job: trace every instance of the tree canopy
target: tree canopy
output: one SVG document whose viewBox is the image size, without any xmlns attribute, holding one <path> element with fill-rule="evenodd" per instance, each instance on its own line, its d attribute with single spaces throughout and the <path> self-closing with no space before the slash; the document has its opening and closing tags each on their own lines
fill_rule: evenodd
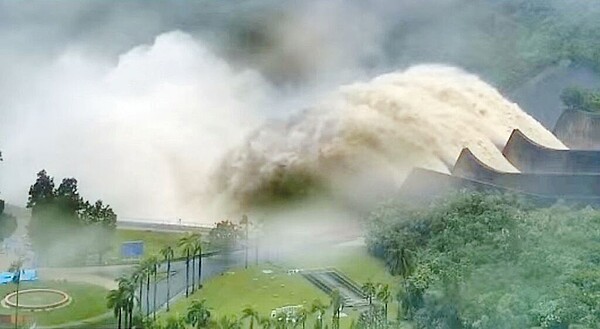
<svg viewBox="0 0 600 329">
<path fill-rule="evenodd" d="M 532 327 L 553 328 L 566 328 L 573 324 L 591 328 L 600 322 L 600 274 L 598 270 L 600 243 L 600 212 L 590 209 L 575 209 L 559 205 L 546 209 L 532 209 L 510 196 L 475 194 L 461 194 L 426 209 L 421 209 L 395 202 L 387 203 L 372 213 L 368 242 L 371 252 L 384 260 L 391 272 L 402 276 L 401 299 L 405 316 L 415 322 L 417 328 L 528 328 Z"/>
<path fill-rule="evenodd" d="M 576 110 L 595 113 L 600 112 L 600 91 L 594 91 L 580 88 L 576 87 L 571 87 L 563 90 L 560 97 L 563 103 L 568 110 Z"/>
<path fill-rule="evenodd" d="M 37 175 L 36 182 L 30 187 L 27 207 L 32 209 L 32 218 L 28 228 L 33 247 L 40 259 L 45 262 L 51 262 L 60 260 L 69 261 L 83 257 L 90 253 L 102 253 L 110 248 L 110 236 L 116 226 L 117 217 L 111 207 L 99 200 L 92 204 L 81 197 L 78 191 L 78 181 L 73 178 L 65 178 L 58 187 L 55 186 L 54 179 L 48 175 L 46 171 L 42 169 Z"/>
<path fill-rule="evenodd" d="M 241 227 L 232 221 L 225 220 L 220 222 L 216 223 L 216 225 L 209 233 L 209 242 L 211 247 L 222 250 L 232 250 L 236 245 L 238 241 L 242 236 L 242 232 Z"/>
</svg>

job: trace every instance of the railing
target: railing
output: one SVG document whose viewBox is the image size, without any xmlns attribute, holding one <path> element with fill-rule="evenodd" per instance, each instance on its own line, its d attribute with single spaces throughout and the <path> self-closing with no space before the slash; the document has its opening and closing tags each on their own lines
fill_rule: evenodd
<svg viewBox="0 0 600 329">
<path fill-rule="evenodd" d="M 125 225 L 140 226 L 147 225 L 152 226 L 177 227 L 181 228 L 185 227 L 194 228 L 201 228 L 210 229 L 214 227 L 214 224 L 209 224 L 203 223 L 199 221 L 187 220 L 183 220 L 175 218 L 160 219 L 154 218 L 119 218 L 116 225 Z"/>
</svg>

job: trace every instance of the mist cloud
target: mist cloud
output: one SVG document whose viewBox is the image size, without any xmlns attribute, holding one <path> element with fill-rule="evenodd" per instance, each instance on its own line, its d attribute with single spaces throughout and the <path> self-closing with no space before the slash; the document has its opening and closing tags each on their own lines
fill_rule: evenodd
<svg viewBox="0 0 600 329">
<path fill-rule="evenodd" d="M 269 86 L 257 73 L 249 70 L 235 71 L 225 62 L 213 54 L 200 42 L 181 32 L 171 32 L 157 37 L 154 43 L 137 47 L 120 56 L 116 65 L 107 65 L 76 52 L 68 52 L 32 77 L 25 96 L 14 97 L 6 106 L 11 108 L 10 115 L 4 118 L 1 132 L 6 160 L 2 177 L 3 192 L 9 200 L 22 202 L 36 171 L 44 168 L 57 177 L 73 176 L 79 179 L 82 193 L 91 198 L 101 198 L 113 205 L 124 216 L 168 217 L 185 212 L 185 188 L 201 190 L 203 182 L 198 180 L 222 151 L 238 142 L 261 118 L 261 109 L 268 106 Z"/>
<path fill-rule="evenodd" d="M 498 73 L 487 67 L 485 61 L 498 56 L 486 41 L 492 23 L 501 26 L 510 45 L 516 35 L 511 21 L 497 21 L 494 12 L 500 5 L 494 1 L 473 2 L 458 0 L 293 1 L 289 0 L 166 2 L 143 1 L 109 2 L 104 1 L 0 2 L 0 144 L 5 160 L 0 166 L 0 189 L 2 197 L 13 203 L 24 204 L 28 187 L 42 167 L 58 178 L 74 176 L 80 180 L 81 192 L 89 199 L 103 198 L 123 217 L 186 218 L 214 222 L 202 203 L 207 183 L 206 174 L 220 164 L 220 157 L 240 143 L 248 133 L 272 119 L 286 119 L 314 105 L 341 85 L 370 79 L 382 73 L 398 71 L 420 62 L 440 62 L 463 67 L 488 79 Z"/>
</svg>

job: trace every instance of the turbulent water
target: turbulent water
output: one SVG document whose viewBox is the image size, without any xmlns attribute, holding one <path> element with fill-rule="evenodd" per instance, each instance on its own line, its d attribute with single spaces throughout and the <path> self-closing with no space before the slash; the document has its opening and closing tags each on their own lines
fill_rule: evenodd
<svg viewBox="0 0 600 329">
<path fill-rule="evenodd" d="M 382 75 L 368 82 L 343 86 L 327 100 L 287 121 L 267 124 L 250 136 L 242 146 L 229 152 L 213 178 L 213 191 L 236 200 L 251 200 L 277 182 L 278 177 L 300 173 L 310 177 L 309 182 L 327 186 L 337 193 L 355 196 L 353 190 L 364 196 L 383 189 L 398 187 L 411 169 L 416 166 L 446 172 L 451 169 L 462 148 L 466 147 L 487 164 L 501 171 L 517 171 L 502 155 L 500 151 L 513 129 L 519 129 L 538 143 L 553 148 L 566 148 L 561 142 L 534 119 L 476 76 L 455 68 L 436 65 L 420 65 L 401 72 Z"/>
</svg>

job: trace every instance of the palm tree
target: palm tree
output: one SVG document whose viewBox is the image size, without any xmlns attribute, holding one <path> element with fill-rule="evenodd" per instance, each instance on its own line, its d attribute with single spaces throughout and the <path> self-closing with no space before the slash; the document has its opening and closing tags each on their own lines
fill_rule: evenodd
<svg viewBox="0 0 600 329">
<path fill-rule="evenodd" d="M 18 328 L 18 324 L 19 322 L 18 318 L 19 302 L 19 292 L 21 276 L 21 272 L 23 265 L 23 261 L 20 257 L 10 265 L 9 272 L 13 272 L 13 276 L 12 280 L 16 285 L 16 295 L 15 318 L 15 329 Z"/>
<path fill-rule="evenodd" d="M 151 268 L 150 259 L 146 258 L 140 262 L 136 271 L 140 286 L 139 287 L 140 311 L 144 316 L 148 316 L 150 312 L 149 309 L 149 281 Z M 145 283 L 146 287 L 146 294 L 145 298 L 146 302 L 146 309 L 144 313 L 142 302 L 143 294 L 142 290 Z"/>
<path fill-rule="evenodd" d="M 186 289 L 185 291 L 186 295 L 186 299 L 189 295 L 189 271 L 190 255 L 192 254 L 194 247 L 194 242 L 195 238 L 190 234 L 185 234 L 178 242 L 178 247 L 181 248 L 182 253 L 186 258 Z"/>
<path fill-rule="evenodd" d="M 372 299 L 376 292 L 376 288 L 374 284 L 369 280 L 361 287 L 362 291 L 365 296 L 366 300 L 367 298 L 370 306 L 372 303 Z"/>
<path fill-rule="evenodd" d="M 198 291 L 202 286 L 201 281 L 202 261 L 202 243 L 201 236 L 200 234 L 196 234 L 196 240 L 194 246 L 194 255 L 198 255 Z"/>
<path fill-rule="evenodd" d="M 153 276 L 153 319 L 156 320 L 156 311 L 157 307 L 156 303 L 157 287 L 157 279 L 158 267 L 160 264 L 158 257 L 157 257 L 153 255 L 148 258 L 149 271 L 148 272 L 148 279 L 152 274 Z M 149 287 L 147 287 L 147 294 L 149 291 Z"/>
<path fill-rule="evenodd" d="M 141 267 L 138 266 L 132 274 L 131 277 L 131 281 L 136 285 L 140 284 L 139 285 L 139 297 L 141 300 L 143 283 L 145 276 L 141 271 Z M 138 307 L 141 314 L 141 303 L 138 303 Z"/>
<path fill-rule="evenodd" d="M 250 222 L 247 216 L 247 215 L 244 214 L 241 219 L 240 224 L 244 226 L 245 228 L 245 267 L 247 270 L 248 266 L 248 244 L 249 232 L 249 228 Z"/>
<path fill-rule="evenodd" d="M 153 274 L 156 280 L 156 269 L 158 262 L 157 256 L 149 256 L 140 263 L 140 267 L 143 268 L 143 272 L 145 276 L 146 282 L 146 293 L 145 297 L 146 303 L 146 316 L 150 316 L 150 279 Z M 155 293 L 156 291 L 156 284 L 155 286 Z"/>
<path fill-rule="evenodd" d="M 113 310 L 114 315 L 118 320 L 118 329 L 121 329 L 122 325 L 122 311 L 124 307 L 123 289 L 113 289 L 109 291 L 107 298 L 107 307 Z"/>
<path fill-rule="evenodd" d="M 377 298 L 380 302 L 384 303 L 385 320 L 387 324 L 388 314 L 388 303 L 390 302 L 391 294 L 389 287 L 389 285 L 385 284 L 380 284 L 378 285 L 377 294 Z"/>
<path fill-rule="evenodd" d="M 317 319 L 315 326 L 315 328 L 320 329 L 324 328 L 323 327 L 323 316 L 327 310 L 328 306 L 322 303 L 320 299 L 315 299 L 312 304 L 311 309 L 311 313 L 316 315 Z"/>
<path fill-rule="evenodd" d="M 166 309 L 168 313 L 170 310 L 170 287 L 171 265 L 171 260 L 172 260 L 174 256 L 174 252 L 172 247 L 170 246 L 166 246 L 160 250 L 160 253 L 163 257 L 167 264 L 167 294 Z"/>
<path fill-rule="evenodd" d="M 186 323 L 196 327 L 197 329 L 201 328 L 205 328 L 209 325 L 210 321 L 211 313 L 205 305 L 206 300 L 199 301 L 194 299 L 191 304 L 188 306 L 186 318 Z"/>
<path fill-rule="evenodd" d="M 255 265 L 257 266 L 259 263 L 259 250 L 260 240 L 263 233 L 263 231 L 262 233 L 263 227 L 262 222 L 256 222 L 254 228 L 255 248 Z"/>
<path fill-rule="evenodd" d="M 107 307 L 113 309 L 114 314 L 118 319 L 118 325 L 120 329 L 123 322 L 125 328 L 130 328 L 132 325 L 132 315 L 136 299 L 134 291 L 135 291 L 135 285 L 132 280 L 124 276 L 116 280 L 118 283 L 118 288 L 111 290 L 107 296 Z"/>
<path fill-rule="evenodd" d="M 191 234 L 190 235 L 190 239 L 191 247 L 190 254 L 192 262 L 192 267 L 191 274 L 192 281 L 191 286 L 192 288 L 191 293 L 193 294 L 195 290 L 195 268 L 196 256 L 195 258 L 198 242 L 200 239 L 200 235 L 197 233 L 193 233 Z"/>
<path fill-rule="evenodd" d="M 242 320 L 249 319 L 250 323 L 249 329 L 254 329 L 254 324 L 255 322 L 259 322 L 259 313 L 253 308 L 249 306 L 245 308 L 244 308 L 242 312 L 243 313 Z"/>
<path fill-rule="evenodd" d="M 302 325 L 302 329 L 305 329 L 306 322 L 308 315 L 309 311 L 305 308 L 307 307 L 303 307 L 297 312 L 296 321 L 297 319 L 297 323 L 299 323 Z"/>
<path fill-rule="evenodd" d="M 149 273 L 149 268 L 147 262 L 144 262 L 141 266 L 139 276 L 140 292 L 139 296 L 140 300 L 140 311 L 143 315 L 142 296 L 143 298 L 143 287 L 146 283 Z M 146 302 L 146 317 L 149 312 L 149 304 L 150 303 Z M 146 301 L 147 299 L 148 295 L 147 297 L 146 295 Z"/>
<path fill-rule="evenodd" d="M 404 279 L 408 278 L 413 271 L 414 267 L 413 256 L 412 252 L 406 248 L 402 247 L 403 248 L 392 248 L 388 250 L 385 256 L 389 269 L 392 275 L 400 275 Z"/>
<path fill-rule="evenodd" d="M 330 298 L 331 296 L 331 303 L 333 315 L 332 316 L 332 329 L 339 329 L 339 323 L 341 310 L 343 306 L 343 301 L 341 297 L 340 293 L 338 289 L 334 289 L 331 293 Z"/>
<path fill-rule="evenodd" d="M 135 282 L 131 279 L 125 276 L 124 276 L 117 279 L 119 290 L 121 290 L 122 306 L 124 312 L 125 320 L 125 327 L 130 329 L 133 325 L 133 312 L 136 298 L 135 293 Z"/>
</svg>

